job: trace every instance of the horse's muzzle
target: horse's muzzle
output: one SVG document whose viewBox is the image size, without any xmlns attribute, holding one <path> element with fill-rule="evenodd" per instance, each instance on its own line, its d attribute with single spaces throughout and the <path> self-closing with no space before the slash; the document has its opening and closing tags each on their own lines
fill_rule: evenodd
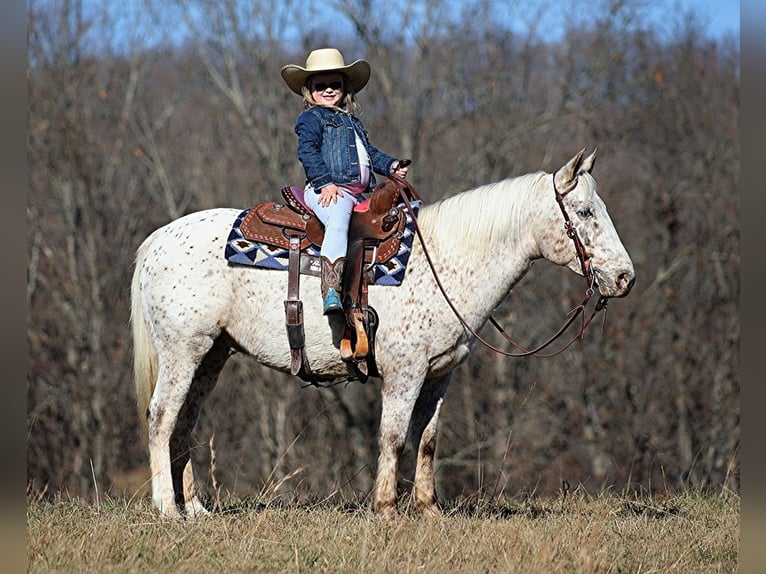
<svg viewBox="0 0 766 574">
<path fill-rule="evenodd" d="M 596 268 L 594 271 L 599 292 L 602 296 L 610 298 L 621 298 L 627 296 L 634 286 L 636 277 L 633 268 L 621 271 L 616 273 L 616 279 L 612 280 L 608 278 Z"/>
</svg>

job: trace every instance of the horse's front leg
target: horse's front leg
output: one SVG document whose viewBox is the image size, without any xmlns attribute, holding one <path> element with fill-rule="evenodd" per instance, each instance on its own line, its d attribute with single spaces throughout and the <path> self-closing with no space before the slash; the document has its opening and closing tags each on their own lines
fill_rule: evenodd
<svg viewBox="0 0 766 574">
<path fill-rule="evenodd" d="M 399 459 L 405 445 L 410 419 L 423 382 L 423 377 L 412 376 L 406 373 L 393 373 L 385 377 L 382 392 L 382 406 L 379 436 L 379 454 L 374 496 L 374 511 L 389 519 L 396 517 L 397 481 Z"/>
<path fill-rule="evenodd" d="M 437 443 L 437 431 L 439 414 L 443 399 L 451 379 L 451 372 L 436 380 L 427 382 L 423 385 L 412 416 L 410 432 L 410 438 L 417 449 L 417 459 L 413 497 L 417 510 L 425 516 L 442 516 L 436 497 L 435 486 L 434 460 Z"/>
</svg>

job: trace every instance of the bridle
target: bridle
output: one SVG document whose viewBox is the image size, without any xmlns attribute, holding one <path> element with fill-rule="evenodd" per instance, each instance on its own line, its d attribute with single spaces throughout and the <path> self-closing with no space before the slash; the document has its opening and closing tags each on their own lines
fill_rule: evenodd
<svg viewBox="0 0 766 574">
<path fill-rule="evenodd" d="M 490 314 L 489 320 L 502 336 L 521 352 L 513 353 L 499 349 L 481 337 L 466 321 L 459 312 L 443 287 L 426 245 L 413 208 L 404 190 L 408 188 L 416 199 L 420 199 L 413 187 L 402 178 L 394 174 L 388 176 L 400 184 L 399 193 L 408 211 L 433 276 L 445 300 L 463 327 L 482 344 L 493 351 L 505 356 L 514 357 L 523 357 L 535 355 L 543 357 L 552 357 L 566 350 L 578 339 L 582 338 L 586 329 L 598 313 L 607 308 L 608 297 L 600 296 L 589 318 L 586 320 L 584 313 L 589 302 L 595 293 L 595 277 L 589 257 L 564 204 L 564 197 L 576 187 L 579 180 L 576 177 L 573 184 L 563 191 L 558 191 L 554 172 L 552 176 L 555 198 L 564 219 L 564 226 L 568 237 L 572 240 L 586 283 L 585 296 L 581 303 L 571 310 L 565 323 L 546 341 L 531 349 L 526 348 L 514 341 Z M 543 354 L 539 353 L 560 337 L 574 322 L 580 315 L 582 319 L 578 332 L 565 346 L 555 352 Z M 602 329 L 606 319 L 605 314 L 602 323 Z"/>
</svg>

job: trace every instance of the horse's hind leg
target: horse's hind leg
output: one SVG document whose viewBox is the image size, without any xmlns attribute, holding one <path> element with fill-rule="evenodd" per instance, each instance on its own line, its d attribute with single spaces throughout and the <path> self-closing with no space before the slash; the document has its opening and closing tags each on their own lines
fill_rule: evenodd
<svg viewBox="0 0 766 574">
<path fill-rule="evenodd" d="M 197 369 L 185 402 L 179 414 L 176 430 L 171 438 L 170 445 L 171 459 L 173 463 L 173 470 L 174 482 L 179 479 L 175 477 L 182 474 L 181 483 L 176 488 L 176 492 L 183 491 L 183 504 L 185 512 L 189 516 L 209 514 L 199 498 L 199 493 L 194 477 L 193 467 L 191 459 L 192 439 L 192 434 L 198 420 L 202 406 L 216 384 L 220 372 L 225 364 L 232 346 L 231 340 L 227 336 L 223 335 L 217 338 L 213 346 L 204 358 Z"/>
<path fill-rule="evenodd" d="M 162 514 L 170 516 L 180 516 L 175 494 L 178 483 L 174 484 L 170 448 L 171 436 L 175 430 L 176 421 L 194 372 L 195 365 L 187 365 L 183 368 L 176 366 L 172 367 L 161 364 L 159 368 L 157 383 L 150 403 L 148 417 L 148 436 L 150 463 L 152 478 L 152 503 Z"/>
<path fill-rule="evenodd" d="M 197 342 L 193 352 L 191 345 L 185 348 L 158 349 L 159 363 L 157 382 L 149 406 L 148 421 L 148 435 L 150 462 L 152 477 L 152 503 L 161 513 L 171 516 L 181 516 L 178 504 L 183 504 L 183 473 L 188 459 L 184 460 L 182 453 L 184 449 L 177 448 L 183 441 L 184 432 L 179 433 L 176 428 L 197 368 L 204 356 L 212 345 L 212 339 L 206 338 Z M 175 446 L 172 450 L 171 443 Z"/>
<path fill-rule="evenodd" d="M 417 449 L 417 459 L 413 497 L 415 501 L 416 508 L 425 516 L 441 516 L 441 511 L 437 502 L 435 490 L 434 458 L 436 449 L 438 418 L 444 395 L 451 379 L 451 372 L 436 381 L 426 381 L 417 400 L 410 425 L 410 438 Z"/>
</svg>

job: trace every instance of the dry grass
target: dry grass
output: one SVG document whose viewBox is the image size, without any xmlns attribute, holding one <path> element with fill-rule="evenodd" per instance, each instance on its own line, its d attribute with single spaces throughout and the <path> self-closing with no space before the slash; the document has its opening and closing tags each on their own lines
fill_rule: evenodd
<svg viewBox="0 0 766 574">
<path fill-rule="evenodd" d="M 732 493 L 716 496 L 688 493 L 661 498 L 629 499 L 604 492 L 596 497 L 580 494 L 561 499 L 515 501 L 507 499 L 490 501 L 465 500 L 451 505 L 442 519 L 426 520 L 415 517 L 405 507 L 403 517 L 389 523 L 357 505 L 346 505 L 225 500 L 224 510 L 208 518 L 186 522 L 161 518 L 149 508 L 147 500 L 108 499 L 96 505 L 60 498 L 53 501 L 27 500 L 27 548 L 28 572 L 148 572 L 423 572 L 582 572 L 663 572 L 736 572 L 739 568 L 739 532 L 740 498 Z"/>
</svg>

